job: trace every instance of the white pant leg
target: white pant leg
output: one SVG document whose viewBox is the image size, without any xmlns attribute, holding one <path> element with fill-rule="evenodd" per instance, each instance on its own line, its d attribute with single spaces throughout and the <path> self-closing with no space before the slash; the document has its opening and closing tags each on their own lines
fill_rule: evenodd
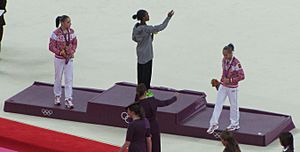
<svg viewBox="0 0 300 152">
<path fill-rule="evenodd" d="M 218 124 L 218 122 L 220 115 L 222 111 L 223 105 L 226 99 L 227 95 L 227 89 L 229 89 L 225 87 L 221 85 L 220 85 L 217 95 L 216 103 L 215 104 L 213 113 L 210 121 L 210 125 L 214 125 Z"/>
<path fill-rule="evenodd" d="M 53 87 L 54 95 L 57 96 L 61 96 L 61 84 L 62 78 L 64 67 L 65 62 L 64 59 L 59 59 L 55 57 L 54 58 L 54 62 L 55 76 L 54 89 Z"/>
<path fill-rule="evenodd" d="M 70 59 L 68 63 L 69 64 L 65 64 L 64 74 L 65 80 L 65 99 L 71 99 L 72 101 L 72 96 L 73 80 L 73 59 Z"/>
<path fill-rule="evenodd" d="M 237 101 L 238 88 L 230 88 L 228 95 L 228 96 L 230 103 L 230 117 L 231 125 L 235 125 L 235 126 L 239 125 L 239 109 Z"/>
</svg>

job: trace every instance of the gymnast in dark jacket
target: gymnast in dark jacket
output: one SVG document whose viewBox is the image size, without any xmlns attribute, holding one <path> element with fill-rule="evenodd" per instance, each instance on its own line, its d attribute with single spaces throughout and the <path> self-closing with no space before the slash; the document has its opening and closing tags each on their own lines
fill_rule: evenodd
<svg viewBox="0 0 300 152">
<path fill-rule="evenodd" d="M 169 105 L 175 102 L 176 101 L 179 94 L 177 92 L 171 99 L 165 100 L 161 100 L 154 98 L 156 97 L 151 97 L 147 98 L 146 93 L 147 95 L 147 89 L 145 85 L 143 84 L 139 84 L 136 89 L 136 102 L 140 104 L 143 108 L 145 112 L 146 118 L 149 120 L 150 124 L 150 131 L 152 138 L 152 152 L 161 152 L 160 132 L 160 128 L 158 123 L 156 119 L 157 108 L 160 107 L 164 107 Z"/>
</svg>

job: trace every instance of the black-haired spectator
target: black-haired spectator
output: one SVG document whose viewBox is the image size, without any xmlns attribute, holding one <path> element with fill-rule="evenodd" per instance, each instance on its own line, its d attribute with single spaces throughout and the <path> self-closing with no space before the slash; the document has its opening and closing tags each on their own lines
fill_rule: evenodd
<svg viewBox="0 0 300 152">
<path fill-rule="evenodd" d="M 222 144 L 226 147 L 225 148 L 223 151 L 224 152 L 241 152 L 241 151 L 239 147 L 238 143 L 234 137 L 231 132 L 227 131 L 223 131 L 225 132 L 222 132 L 220 136 Z"/>
<path fill-rule="evenodd" d="M 280 143 L 283 147 L 283 152 L 294 152 L 293 135 L 289 132 L 283 132 L 285 133 L 281 133 L 279 137 Z"/>
</svg>

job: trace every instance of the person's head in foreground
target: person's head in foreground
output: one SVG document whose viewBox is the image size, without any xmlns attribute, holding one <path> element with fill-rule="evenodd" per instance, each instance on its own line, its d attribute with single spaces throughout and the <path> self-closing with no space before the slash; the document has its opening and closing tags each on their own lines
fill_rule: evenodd
<svg viewBox="0 0 300 152">
<path fill-rule="evenodd" d="M 289 132 L 283 132 L 285 133 L 281 133 L 279 137 L 280 143 L 283 147 L 283 152 L 294 152 L 293 135 Z"/>
<path fill-rule="evenodd" d="M 147 119 L 144 119 L 145 115 L 142 107 L 137 103 L 134 103 L 125 108 L 126 109 L 129 117 L 133 120 L 129 125 L 127 130 L 126 139 L 125 143 L 123 145 L 120 149 L 119 152 L 125 152 L 128 148 L 128 152 L 151 152 L 152 150 L 152 144 L 150 131 L 150 127 L 149 123 Z"/>
<path fill-rule="evenodd" d="M 130 105 L 126 108 L 127 110 L 128 116 L 134 120 L 139 119 L 143 119 L 145 118 L 145 114 L 143 109 L 142 108 L 138 103 L 135 103 Z"/>
<path fill-rule="evenodd" d="M 223 152 L 241 152 L 241 151 L 237 142 L 232 133 L 227 131 L 223 131 L 225 132 L 222 132 L 220 136 L 222 144 L 226 147 L 225 148 Z"/>
</svg>

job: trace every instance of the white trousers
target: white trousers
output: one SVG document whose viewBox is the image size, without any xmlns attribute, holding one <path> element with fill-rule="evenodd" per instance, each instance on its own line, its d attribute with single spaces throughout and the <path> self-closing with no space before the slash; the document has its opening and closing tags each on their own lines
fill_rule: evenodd
<svg viewBox="0 0 300 152">
<path fill-rule="evenodd" d="M 62 88 L 61 82 L 62 84 L 62 78 L 64 74 L 65 90 L 65 99 L 72 99 L 73 77 L 73 59 L 70 59 L 68 63 L 69 64 L 65 64 L 65 59 L 59 59 L 55 57 L 54 58 L 55 78 L 54 87 L 53 91 L 55 96 L 60 96 L 61 98 L 62 90 L 61 92 Z"/>
<path fill-rule="evenodd" d="M 218 123 L 219 118 L 223 108 L 223 105 L 227 97 L 229 98 L 230 106 L 230 119 L 231 125 L 235 125 L 233 126 L 239 125 L 239 109 L 237 101 L 238 88 L 229 88 L 222 85 L 220 85 L 217 95 L 217 97 L 214 109 L 213 114 L 210 121 L 210 125 L 217 125 Z"/>
</svg>

